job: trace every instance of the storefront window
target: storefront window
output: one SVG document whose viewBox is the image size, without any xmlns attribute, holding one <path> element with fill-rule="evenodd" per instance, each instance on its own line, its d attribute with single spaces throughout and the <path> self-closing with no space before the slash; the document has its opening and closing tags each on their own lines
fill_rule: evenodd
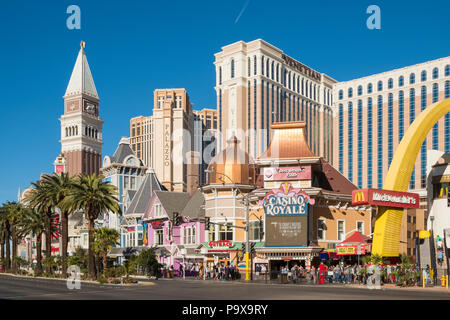
<svg viewBox="0 0 450 320">
<path fill-rule="evenodd" d="M 447 197 L 449 184 L 448 182 L 443 182 L 445 183 L 439 183 L 433 184 L 433 198 L 442 198 Z"/>
<path fill-rule="evenodd" d="M 225 224 L 221 224 L 219 230 L 219 240 L 228 240 L 232 241 L 233 240 L 233 236 L 232 223 L 227 223 Z"/>
</svg>

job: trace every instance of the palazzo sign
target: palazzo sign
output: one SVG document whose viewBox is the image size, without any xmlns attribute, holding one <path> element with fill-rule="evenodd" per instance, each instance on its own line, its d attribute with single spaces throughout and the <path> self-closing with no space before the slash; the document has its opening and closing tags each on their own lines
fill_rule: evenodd
<svg viewBox="0 0 450 320">
<path fill-rule="evenodd" d="M 368 188 L 370 189 L 364 189 L 354 190 L 352 193 L 352 205 L 362 205 L 366 204 L 389 207 L 410 208 L 419 208 L 419 195 L 415 193 L 403 192 L 387 190 Z"/>
<path fill-rule="evenodd" d="M 164 132 L 164 145 L 163 152 L 164 162 L 164 166 L 169 166 L 170 164 L 170 152 L 171 146 L 170 148 L 171 139 L 170 128 L 170 124 L 167 120 L 165 123 Z"/>
<path fill-rule="evenodd" d="M 278 189 L 274 189 L 269 193 L 260 201 L 260 205 L 264 207 L 266 217 L 265 221 L 266 229 L 266 247 L 274 246 L 276 247 L 285 246 L 305 246 L 308 242 L 308 204 L 314 204 L 314 199 L 312 199 L 305 193 L 299 189 L 293 187 L 288 183 L 282 183 Z"/>
</svg>

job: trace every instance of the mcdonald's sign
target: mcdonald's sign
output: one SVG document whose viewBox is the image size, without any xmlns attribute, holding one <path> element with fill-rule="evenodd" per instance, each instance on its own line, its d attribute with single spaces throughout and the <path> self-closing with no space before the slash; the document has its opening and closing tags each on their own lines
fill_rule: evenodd
<svg viewBox="0 0 450 320">
<path fill-rule="evenodd" d="M 387 190 L 368 188 L 370 189 L 360 189 L 352 191 L 352 205 L 362 205 L 367 204 L 388 207 L 411 208 L 419 208 L 419 195 L 415 193 L 403 192 Z"/>
</svg>

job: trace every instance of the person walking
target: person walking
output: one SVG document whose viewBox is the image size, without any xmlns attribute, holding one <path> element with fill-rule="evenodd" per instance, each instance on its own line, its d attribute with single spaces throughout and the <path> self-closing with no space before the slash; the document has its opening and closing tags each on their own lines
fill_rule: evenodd
<svg viewBox="0 0 450 320">
<path fill-rule="evenodd" d="M 292 277 L 292 281 L 295 285 L 297 278 L 297 265 L 293 265 L 295 266 L 292 266 L 291 271 Z"/>
<path fill-rule="evenodd" d="M 316 284 L 316 270 L 315 266 L 312 266 L 311 269 L 311 275 L 313 284 Z"/>
</svg>

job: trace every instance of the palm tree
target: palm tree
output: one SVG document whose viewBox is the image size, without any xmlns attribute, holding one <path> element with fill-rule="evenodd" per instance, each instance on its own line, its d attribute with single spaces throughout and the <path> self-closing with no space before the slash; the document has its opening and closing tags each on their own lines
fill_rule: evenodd
<svg viewBox="0 0 450 320">
<path fill-rule="evenodd" d="M 17 249 L 19 237 L 18 230 L 18 224 L 21 220 L 23 216 L 24 208 L 22 204 L 15 202 L 6 202 L 7 217 L 11 229 L 12 247 L 12 257 L 13 255 L 12 264 L 12 272 L 15 273 L 17 272 L 17 265 L 15 257 L 17 257 Z"/>
<path fill-rule="evenodd" d="M 9 212 L 8 208 L 6 204 L 3 204 L 0 208 L 0 221 L 2 233 L 2 241 L 1 246 L 2 244 L 2 248 L 5 247 L 5 252 L 2 251 L 3 257 L 2 264 L 2 268 L 5 272 L 11 268 L 11 261 L 10 242 L 10 238 L 11 236 L 10 231 L 9 216 L 8 218 Z"/>
<path fill-rule="evenodd" d="M 50 258 L 51 254 L 51 233 L 52 227 L 53 205 L 53 198 L 51 190 L 46 183 L 41 180 L 34 183 L 31 183 L 33 188 L 31 190 L 26 196 L 25 201 L 30 208 L 34 208 L 44 213 L 45 223 L 45 256 Z M 46 273 L 51 273 L 51 269 L 46 265 Z"/>
<path fill-rule="evenodd" d="M 94 230 L 94 236 L 95 237 L 94 244 L 94 249 L 102 255 L 103 259 L 103 271 L 107 270 L 107 255 L 109 250 L 115 245 L 119 244 L 120 234 L 117 230 L 113 229 L 105 228 L 99 228 Z"/>
<path fill-rule="evenodd" d="M 19 223 L 20 229 L 20 235 L 23 236 L 30 234 L 34 234 L 36 237 L 36 255 L 37 265 L 36 274 L 39 275 L 42 273 L 42 235 L 45 231 L 45 223 L 46 221 L 45 214 L 37 208 L 25 210 L 23 218 Z"/>
<path fill-rule="evenodd" d="M 68 238 L 68 218 L 71 213 L 70 208 L 64 210 L 60 207 L 62 202 L 69 192 L 73 184 L 73 179 L 69 177 L 68 173 L 63 173 L 59 174 L 55 173 L 51 175 L 44 174 L 41 179 L 43 184 L 47 187 L 49 194 L 52 198 L 51 200 L 53 208 L 58 208 L 61 213 L 61 226 L 62 246 L 61 250 L 62 272 L 63 277 L 67 277 L 67 260 Z"/>
<path fill-rule="evenodd" d="M 103 175 L 94 174 L 90 175 L 79 175 L 68 194 L 62 202 L 62 208 L 65 210 L 69 210 L 73 211 L 78 210 L 83 210 L 85 215 L 86 220 L 88 220 L 89 242 L 89 247 L 88 252 L 89 258 L 88 263 L 90 279 L 95 279 L 95 263 L 93 247 L 94 235 L 94 224 L 99 215 L 108 211 L 115 213 L 121 214 L 121 209 L 115 196 L 117 195 L 117 188 L 108 182 L 103 181 Z"/>
</svg>

